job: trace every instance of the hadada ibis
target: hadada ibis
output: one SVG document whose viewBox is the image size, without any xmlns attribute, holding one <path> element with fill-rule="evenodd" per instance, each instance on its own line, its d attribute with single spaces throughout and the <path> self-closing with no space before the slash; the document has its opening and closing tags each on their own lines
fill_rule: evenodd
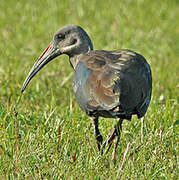
<svg viewBox="0 0 179 180">
<path fill-rule="evenodd" d="M 152 87 L 152 77 L 151 70 L 149 65 L 143 56 L 133 51 L 125 49 L 119 50 L 93 50 L 93 45 L 90 38 L 82 27 L 75 25 L 66 25 L 58 30 L 54 35 L 53 39 L 43 53 L 39 57 L 30 71 L 22 87 L 22 92 L 24 91 L 30 81 L 40 69 L 57 56 L 64 54 L 68 55 L 70 63 L 74 70 L 73 87 L 74 92 L 77 102 L 82 110 L 89 116 L 90 116 L 94 125 L 94 134 L 96 139 L 98 150 L 102 151 L 103 147 L 106 147 L 106 152 L 110 149 L 112 142 L 116 139 L 114 146 L 114 155 L 120 139 L 120 135 L 122 130 L 122 123 L 124 119 L 131 120 L 133 114 L 140 118 L 144 116 L 148 108 L 151 99 Z M 118 122 L 110 134 L 108 139 L 103 144 L 103 138 L 98 127 L 98 117 L 113 118 L 119 118 Z"/>
</svg>

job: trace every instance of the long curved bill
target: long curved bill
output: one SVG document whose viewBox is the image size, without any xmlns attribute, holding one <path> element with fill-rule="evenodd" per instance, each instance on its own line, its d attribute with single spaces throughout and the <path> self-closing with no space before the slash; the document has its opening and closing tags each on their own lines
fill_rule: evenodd
<svg viewBox="0 0 179 180">
<path fill-rule="evenodd" d="M 38 71 L 43 68 L 46 64 L 59 55 L 60 55 L 59 50 L 53 46 L 53 43 L 51 42 L 41 55 L 35 63 L 29 73 L 25 80 L 21 89 L 21 92 L 23 92 L 29 83 L 31 79 L 35 76 Z"/>
</svg>

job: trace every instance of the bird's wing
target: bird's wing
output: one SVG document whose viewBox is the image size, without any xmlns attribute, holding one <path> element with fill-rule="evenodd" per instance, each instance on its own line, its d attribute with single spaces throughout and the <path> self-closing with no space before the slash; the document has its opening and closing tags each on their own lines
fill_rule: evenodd
<svg viewBox="0 0 179 180">
<path fill-rule="evenodd" d="M 146 67 L 146 62 L 144 58 L 138 54 L 132 51 L 127 50 L 111 51 L 107 51 L 97 50 L 99 51 L 94 51 L 83 61 L 87 68 L 91 70 L 91 73 L 83 87 L 83 90 L 89 98 L 88 105 L 93 108 L 96 108 L 100 110 L 110 110 L 118 107 L 122 108 L 124 112 L 133 113 L 138 109 L 140 109 L 140 106 L 144 105 L 146 97 L 152 94 L 148 95 L 148 89 L 150 85 L 149 78 L 150 73 L 147 69 L 151 67 Z"/>
</svg>

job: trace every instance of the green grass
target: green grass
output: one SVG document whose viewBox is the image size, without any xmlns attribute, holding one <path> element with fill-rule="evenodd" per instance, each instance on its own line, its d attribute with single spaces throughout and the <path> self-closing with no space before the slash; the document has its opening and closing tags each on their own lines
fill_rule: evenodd
<svg viewBox="0 0 179 180">
<path fill-rule="evenodd" d="M 7 0 L 0 3 L 0 104 L 0 179 L 97 179 L 177 179 L 179 164 L 179 138 L 178 134 L 179 108 L 178 104 L 179 96 L 179 43 L 178 39 L 179 29 L 179 0 L 136 0 L 115 0 L 111 1 L 105 0 L 92 1 L 78 0 L 56 0 L 52 1 L 44 0 L 19 1 Z M 93 128 L 89 129 L 90 119 L 80 109 L 75 101 L 71 85 L 73 69 L 70 67 L 67 56 L 58 57 L 49 64 L 35 77 L 26 90 L 22 95 L 20 89 L 27 74 L 35 61 L 50 41 L 55 31 L 62 26 L 71 23 L 81 25 L 89 34 L 93 41 L 95 49 L 116 49 L 125 48 L 134 50 L 145 56 L 151 66 L 153 75 L 153 92 L 151 104 L 145 117 L 145 124 L 143 133 L 141 136 L 141 121 L 134 117 L 131 122 L 125 121 L 123 125 L 123 131 L 115 162 L 111 162 L 112 151 L 102 157 L 98 154 L 93 135 Z M 105 138 L 116 120 L 100 118 L 100 128 Z M 140 141 L 143 134 L 143 142 Z"/>
</svg>

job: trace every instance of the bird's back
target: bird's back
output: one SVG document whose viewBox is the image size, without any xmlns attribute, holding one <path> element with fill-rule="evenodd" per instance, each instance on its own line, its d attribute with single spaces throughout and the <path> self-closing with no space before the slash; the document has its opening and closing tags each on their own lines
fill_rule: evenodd
<svg viewBox="0 0 179 180">
<path fill-rule="evenodd" d="M 106 117 L 116 117 L 128 119 L 131 119 L 132 115 L 135 114 L 140 118 L 146 113 L 151 98 L 152 84 L 152 79 L 150 67 L 144 57 L 132 51 L 128 50 L 104 51 L 106 50 L 95 50 L 88 53 L 82 56 L 81 57 L 75 71 L 73 83 L 74 92 L 78 103 L 84 112 L 85 111 L 88 115 L 92 116 L 96 115 Z"/>
</svg>

